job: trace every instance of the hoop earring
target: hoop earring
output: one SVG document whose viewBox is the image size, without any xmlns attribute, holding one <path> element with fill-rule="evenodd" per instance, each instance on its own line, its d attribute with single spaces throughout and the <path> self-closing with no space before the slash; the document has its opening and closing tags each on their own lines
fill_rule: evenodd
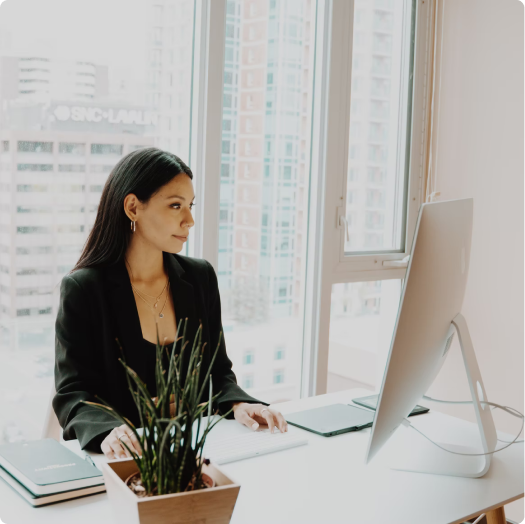
<svg viewBox="0 0 525 524">
<path fill-rule="evenodd" d="M 131 224 L 130 224 L 132 232 L 135 232 L 135 221 L 131 221 Z"/>
</svg>

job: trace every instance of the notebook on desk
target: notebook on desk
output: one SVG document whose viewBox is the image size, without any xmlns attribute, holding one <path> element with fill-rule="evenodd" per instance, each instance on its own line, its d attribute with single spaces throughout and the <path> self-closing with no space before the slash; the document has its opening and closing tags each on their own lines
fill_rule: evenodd
<svg viewBox="0 0 525 524">
<path fill-rule="evenodd" d="M 0 467 L 0 476 L 9 486 L 26 500 L 30 504 L 35 507 L 47 505 L 76 498 L 78 498 L 104 492 L 106 489 L 104 484 L 68 491 L 44 495 L 36 495 L 26 488 L 4 469 Z"/>
<path fill-rule="evenodd" d="M 7 444 L 0 446 L 0 466 L 29 491 L 36 496 L 53 494 L 97 486 L 104 485 L 103 475 L 101 471 L 53 439 L 48 438 L 34 441 L 18 442 Z"/>
</svg>

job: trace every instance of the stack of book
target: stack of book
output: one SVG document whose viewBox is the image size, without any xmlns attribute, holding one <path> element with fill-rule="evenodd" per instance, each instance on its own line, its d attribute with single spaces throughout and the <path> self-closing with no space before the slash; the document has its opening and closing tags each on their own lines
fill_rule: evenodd
<svg viewBox="0 0 525 524">
<path fill-rule="evenodd" d="M 53 439 L 48 438 L 39 440 L 13 443 L 0 446 L 0 477 L 31 504 L 36 507 L 70 499 L 77 498 L 105 491 L 105 487 L 102 472 L 91 463 L 81 457 Z"/>
</svg>

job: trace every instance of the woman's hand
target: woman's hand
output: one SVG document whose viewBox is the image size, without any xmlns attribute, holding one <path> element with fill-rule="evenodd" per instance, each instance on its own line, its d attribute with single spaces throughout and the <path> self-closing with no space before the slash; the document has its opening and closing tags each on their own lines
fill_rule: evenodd
<svg viewBox="0 0 525 524">
<path fill-rule="evenodd" d="M 119 458 L 131 457 L 132 456 L 121 442 L 125 442 L 130 449 L 142 456 L 142 450 L 139 442 L 129 426 L 125 424 L 111 430 L 113 431 L 101 442 L 101 449 L 104 454 L 109 460 L 113 460 Z"/>
<path fill-rule="evenodd" d="M 266 423 L 270 429 L 271 433 L 273 433 L 274 426 L 277 426 L 282 433 L 288 431 L 288 425 L 282 414 L 280 412 L 262 404 L 253 404 L 241 402 L 233 403 L 234 418 L 239 422 L 255 431 L 259 426 L 260 423 Z"/>
</svg>

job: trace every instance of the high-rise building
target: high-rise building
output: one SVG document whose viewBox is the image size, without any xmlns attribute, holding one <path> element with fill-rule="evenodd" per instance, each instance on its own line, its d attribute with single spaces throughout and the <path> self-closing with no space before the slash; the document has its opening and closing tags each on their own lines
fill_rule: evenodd
<svg viewBox="0 0 525 524">
<path fill-rule="evenodd" d="M 99 66 L 91 62 L 66 59 L 60 59 L 36 55 L 34 56 L 0 56 L 0 100 L 5 101 L 14 99 L 45 103 L 51 100 L 74 101 L 84 102 L 102 98 L 108 94 L 108 73 L 107 66 Z"/>
<path fill-rule="evenodd" d="M 224 82 L 218 275 L 223 307 L 223 324 L 228 333 L 228 350 L 241 385 L 253 393 L 272 402 L 294 398 L 298 395 L 300 368 L 300 345 L 296 332 L 300 323 L 301 291 L 304 281 L 301 273 L 307 184 L 310 95 L 312 80 L 310 61 L 311 28 L 310 23 L 311 1 L 300 2 L 256 0 L 251 1 L 229 0 L 227 4 Z"/>
<path fill-rule="evenodd" d="M 398 141 L 402 138 L 400 131 L 406 123 L 400 121 L 401 100 L 406 94 L 401 89 L 407 79 L 402 78 L 402 59 L 405 55 L 403 23 L 403 3 L 389 0 L 379 0 L 375 2 L 357 2 L 355 11 L 354 24 L 349 154 L 346 215 L 349 235 L 345 242 L 345 251 L 373 251 L 384 249 L 399 249 L 401 240 L 402 192 L 397 191 L 398 183 L 395 175 L 400 164 L 397 151 L 405 151 Z"/>
<path fill-rule="evenodd" d="M 145 146 L 157 145 L 159 114 L 146 104 L 142 36 L 147 29 L 144 18 L 146 0 L 142 0 L 131 7 L 115 38 L 115 29 L 105 22 L 115 11 L 115 2 L 107 2 L 107 17 L 93 15 L 90 23 L 83 19 L 80 25 L 76 12 L 60 12 L 60 23 L 48 5 L 40 21 L 26 17 L 22 7 L 5 3 L 1 6 L 0 39 L 0 383 L 0 443 L 39 438 L 51 391 L 54 365 L 55 325 L 61 279 L 77 262 L 96 215 L 102 189 L 112 168 L 126 153 Z M 25 7 L 33 14 L 41 8 L 40 3 L 36 0 Z M 86 13 L 96 11 L 91 4 L 78 7 Z"/>
<path fill-rule="evenodd" d="M 58 302 L 57 283 L 75 265 L 95 218 L 101 193 L 109 172 L 122 156 L 137 148 L 152 145 L 157 116 L 146 108 L 113 103 L 96 99 L 97 85 L 105 84 L 105 78 L 97 82 L 97 71 L 104 75 L 105 68 L 81 65 L 75 71 L 91 71 L 93 75 L 82 93 L 77 93 L 75 83 L 56 90 L 52 81 L 44 88 L 33 88 L 34 93 L 15 91 L 21 84 L 14 77 L 2 82 L 0 145 L 0 338 L 2 347 L 10 349 L 52 347 L 54 343 L 54 324 Z M 21 71 L 24 57 L 2 57 L 1 64 Z M 51 59 L 46 62 L 39 58 L 37 69 L 60 70 Z M 61 93 L 65 95 L 65 101 L 53 97 Z M 45 75 L 44 71 L 36 71 L 33 76 Z"/>
<path fill-rule="evenodd" d="M 145 94 L 145 104 L 157 113 L 158 121 L 154 135 L 155 145 L 176 154 L 184 160 L 188 162 L 190 137 L 191 94 L 193 57 L 193 28 L 194 4 L 193 0 L 145 0 L 148 4 L 147 34 Z"/>
</svg>

